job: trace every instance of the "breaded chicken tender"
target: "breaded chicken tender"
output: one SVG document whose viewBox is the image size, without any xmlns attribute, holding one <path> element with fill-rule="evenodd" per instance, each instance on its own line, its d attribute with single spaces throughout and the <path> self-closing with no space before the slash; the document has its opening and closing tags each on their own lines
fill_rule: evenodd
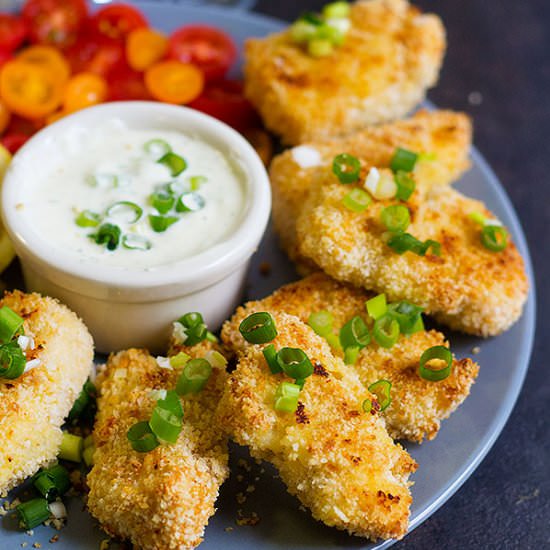
<svg viewBox="0 0 550 550">
<path fill-rule="evenodd" d="M 40 359 L 40 364 L 15 379 L 0 379 L 0 431 L 2 435 L 2 444 L 0 448 L 0 495 L 4 495 L 9 490 L 34 473 L 41 467 L 56 459 L 62 438 L 61 427 L 91 370 L 93 358 L 93 341 L 86 327 L 74 313 L 54 299 L 15 291 L 6 294 L 0 302 L 0 307 L 7 306 L 23 318 L 25 335 L 33 338 L 35 347 L 27 353 L 27 360 Z"/>
<path fill-rule="evenodd" d="M 302 272 L 315 270 L 314 264 L 298 254 L 296 239 L 296 221 L 304 205 L 317 172 L 330 171 L 334 157 L 344 152 L 365 160 L 366 167 L 389 166 L 392 157 L 398 147 L 434 155 L 436 159 L 429 161 L 419 161 L 415 168 L 417 185 L 425 188 L 435 185 L 448 185 L 457 179 L 470 165 L 468 157 L 472 134 L 471 120 L 464 114 L 448 111 L 420 111 L 409 119 L 376 127 L 371 127 L 347 137 L 312 143 L 286 151 L 274 158 L 269 169 L 273 199 L 273 222 L 283 247 L 292 260 L 299 263 Z"/>
<path fill-rule="evenodd" d="M 395 439 L 405 439 L 420 443 L 424 438 L 432 439 L 437 435 L 441 420 L 448 417 L 467 397 L 478 373 L 478 365 L 470 359 L 453 360 L 452 374 L 443 381 L 433 382 L 425 380 L 418 375 L 419 358 L 426 349 L 438 345 L 447 345 L 443 334 L 435 330 L 417 332 L 409 336 L 401 335 L 395 345 L 390 349 L 381 348 L 374 340 L 361 351 L 355 364 L 347 367 L 354 372 L 365 387 L 383 378 L 392 382 L 391 394 L 392 403 L 381 413 L 385 418 L 389 434 Z M 240 321 L 255 311 L 284 312 L 298 317 L 306 323 L 310 314 L 324 310 L 332 314 L 336 333 L 347 321 L 356 316 L 365 317 L 365 302 L 375 295 L 345 284 L 339 283 L 322 273 L 316 273 L 300 281 L 284 286 L 265 299 L 248 303 L 237 311 L 233 318 L 224 325 L 222 335 L 229 348 L 242 349 L 243 340 L 238 330 Z M 333 354 L 343 354 L 333 350 Z"/>
<path fill-rule="evenodd" d="M 213 422 L 213 416 L 227 376 L 224 369 L 214 367 L 208 383 L 200 393 L 183 397 L 181 401 L 184 411 L 183 428 L 175 445 L 163 444 L 148 453 L 140 453 L 133 450 L 127 438 L 127 430 L 138 421 L 148 420 L 156 404 L 156 398 L 150 395 L 151 390 L 174 389 L 181 369 L 160 368 L 155 359 L 145 350 L 131 349 L 111 356 L 104 371 L 98 377 L 99 392 L 98 409 L 94 431 L 95 446 L 94 466 L 87 478 L 90 489 L 87 506 L 109 534 L 130 540 L 135 548 L 145 550 L 178 550 L 195 548 L 201 541 L 209 518 L 214 514 L 219 488 L 228 475 L 227 439 L 218 425 Z M 193 347 L 180 349 L 193 357 L 203 357 L 206 351 L 213 349 L 212 344 L 204 343 Z"/>
<path fill-rule="evenodd" d="M 523 260 L 511 239 L 502 252 L 492 252 L 481 243 L 481 227 L 468 216 L 478 212 L 490 219 L 494 217 L 481 202 L 464 196 L 450 187 L 436 186 L 426 189 L 419 185 L 407 203 L 412 218 L 407 232 L 422 241 L 433 240 L 441 244 L 441 254 L 420 256 L 408 251 L 400 255 L 387 245 L 385 238 L 386 229 L 380 219 L 381 209 L 396 201 L 375 201 L 362 213 L 351 212 L 341 202 L 351 187 L 335 183 L 330 173 L 325 172 L 316 177 L 297 222 L 298 251 L 335 279 L 386 294 L 390 301 L 407 300 L 424 308 L 425 312 L 453 329 L 485 337 L 499 334 L 509 328 L 520 316 L 528 294 L 528 283 Z"/>
<path fill-rule="evenodd" d="M 416 468 L 416 463 L 399 444 L 395 444 L 386 431 L 384 420 L 378 413 L 363 413 L 361 406 L 364 398 L 375 398 L 366 391 L 356 376 L 332 353 L 326 342 L 295 316 L 273 312 L 278 334 L 273 343 L 277 349 L 287 346 L 302 348 L 315 366 L 315 373 L 306 379 L 295 414 L 278 412 L 274 408 L 276 387 L 284 380 L 291 381 L 283 374 L 272 375 L 262 354 L 262 347 L 247 344 L 239 359 L 236 370 L 230 375 L 219 408 L 219 424 L 226 427 L 231 437 L 241 445 L 248 445 L 254 457 L 270 461 L 276 466 L 290 493 L 296 495 L 302 503 L 310 509 L 314 518 L 355 535 L 375 540 L 379 538 L 401 538 L 407 529 L 411 499 L 408 477 Z"/>
<path fill-rule="evenodd" d="M 289 29 L 265 38 L 248 40 L 245 46 L 245 93 L 261 114 L 266 126 L 281 137 L 284 143 L 294 144 L 346 134 L 364 127 L 403 117 L 425 97 L 426 90 L 436 84 L 446 44 L 443 25 L 437 16 L 423 14 L 405 0 L 365 0 L 351 4 L 350 17 L 351 24 L 343 45 L 335 48 L 334 53 L 326 57 L 313 57 L 300 45 L 293 43 Z"/>
</svg>

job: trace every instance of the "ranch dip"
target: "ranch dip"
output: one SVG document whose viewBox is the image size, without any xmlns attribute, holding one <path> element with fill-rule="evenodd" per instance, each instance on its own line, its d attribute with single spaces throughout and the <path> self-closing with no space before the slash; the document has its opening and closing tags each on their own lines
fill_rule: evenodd
<svg viewBox="0 0 550 550">
<path fill-rule="evenodd" d="M 155 129 L 147 130 L 126 128 L 119 120 L 103 127 L 74 131 L 60 138 L 50 148 L 58 152 L 43 162 L 18 209 L 38 234 L 54 247 L 73 251 L 82 263 L 97 263 L 131 269 L 149 269 L 192 257 L 229 237 L 240 223 L 246 207 L 245 184 L 238 162 L 198 137 L 170 130 Z"/>
</svg>

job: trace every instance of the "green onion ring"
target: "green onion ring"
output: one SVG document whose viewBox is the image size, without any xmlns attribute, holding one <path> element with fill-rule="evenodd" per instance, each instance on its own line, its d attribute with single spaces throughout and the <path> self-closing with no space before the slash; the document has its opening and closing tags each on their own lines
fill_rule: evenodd
<svg viewBox="0 0 550 550">
<path fill-rule="evenodd" d="M 324 310 L 320 311 L 311 313 L 308 319 L 308 324 L 314 331 L 314 332 L 320 336 L 325 337 L 332 332 L 333 328 L 333 316 L 329 311 Z"/>
<path fill-rule="evenodd" d="M 132 224 L 137 222 L 141 217 L 143 213 L 143 209 L 136 203 L 129 201 L 118 201 L 109 206 L 106 211 L 106 216 L 111 217 L 120 222 Z M 128 214 L 125 217 L 124 214 Z"/>
<path fill-rule="evenodd" d="M 155 162 L 165 165 L 169 169 L 172 177 L 175 177 L 182 173 L 187 167 L 187 163 L 184 158 L 172 152 L 168 152 Z"/>
<path fill-rule="evenodd" d="M 371 384 L 368 388 L 370 392 L 376 395 L 378 402 L 380 406 L 380 411 L 384 411 L 391 403 L 391 395 L 390 393 L 392 385 L 390 381 L 382 379 Z"/>
<path fill-rule="evenodd" d="M 171 146 L 164 140 L 156 138 L 158 139 L 152 139 L 148 141 L 144 144 L 144 150 L 154 158 L 159 159 L 168 153 L 172 152 Z"/>
<path fill-rule="evenodd" d="M 101 222 L 101 215 L 89 210 L 84 210 L 78 214 L 78 215 L 75 219 L 75 223 L 80 227 L 97 227 Z"/>
<path fill-rule="evenodd" d="M 298 404 L 298 399 L 301 389 L 299 385 L 287 382 L 283 382 L 276 388 L 274 409 L 277 411 L 287 413 L 292 413 L 296 411 Z"/>
<path fill-rule="evenodd" d="M 151 228 L 156 232 L 163 232 L 167 230 L 171 225 L 179 221 L 179 218 L 175 216 L 150 215 L 149 215 L 148 217 Z"/>
<path fill-rule="evenodd" d="M 125 234 L 122 238 L 122 246 L 127 249 L 132 250 L 137 250 L 144 251 L 152 249 L 152 243 L 146 238 L 140 235 L 129 234 Z"/>
<path fill-rule="evenodd" d="M 153 410 L 149 424 L 151 430 L 158 440 L 174 444 L 176 443 L 182 428 L 182 418 L 175 414 L 167 408 L 165 408 L 158 403 L 154 410 Z"/>
<path fill-rule="evenodd" d="M 346 153 L 342 153 L 334 157 L 332 167 L 332 171 L 339 178 L 340 183 L 347 184 L 355 183 L 359 178 L 361 167 L 360 161 L 354 156 Z"/>
<path fill-rule="evenodd" d="M 165 214 L 170 211 L 173 207 L 175 203 L 175 199 L 173 195 L 165 191 L 159 190 L 152 193 L 149 197 L 149 201 L 152 206 L 161 214 Z"/>
<path fill-rule="evenodd" d="M 507 247 L 508 235 L 506 231 L 502 226 L 488 224 L 483 226 L 481 233 L 481 243 L 489 250 L 495 252 L 501 252 Z"/>
<path fill-rule="evenodd" d="M 419 363 L 419 374 L 423 379 L 431 381 L 440 381 L 446 379 L 451 373 L 453 362 L 451 351 L 446 347 L 442 345 L 438 345 L 427 349 L 421 355 Z M 446 366 L 444 368 L 435 370 L 430 368 L 427 365 L 430 361 L 436 359 L 446 362 Z"/>
<path fill-rule="evenodd" d="M 345 207 L 349 210 L 356 213 L 360 213 L 366 210 L 372 201 L 371 196 L 367 192 L 363 190 L 358 188 L 354 188 L 347 194 L 343 197 L 342 202 Z"/>
<path fill-rule="evenodd" d="M 400 331 L 398 322 L 389 315 L 387 314 L 374 321 L 373 333 L 375 341 L 377 342 L 379 346 L 389 349 L 396 343 L 399 337 Z"/>
<path fill-rule="evenodd" d="M 142 421 L 134 424 L 127 432 L 127 438 L 135 451 L 142 453 L 149 452 L 154 449 L 159 445 L 159 441 L 151 429 L 148 421 Z"/>
<path fill-rule="evenodd" d="M 400 200 L 407 201 L 415 190 L 416 186 L 415 180 L 413 178 L 410 173 L 400 170 L 395 173 L 394 180 L 397 186 L 397 191 L 395 197 Z"/>
<path fill-rule="evenodd" d="M 414 169 L 416 163 L 418 158 L 417 154 L 411 151 L 401 148 L 397 148 L 391 160 L 390 164 L 391 170 L 395 173 L 399 171 L 410 172 Z"/>
<path fill-rule="evenodd" d="M 400 332 L 403 334 L 411 334 L 419 330 L 415 330 L 418 326 L 418 322 L 421 317 L 421 315 L 423 308 L 406 301 L 401 301 L 401 302 L 390 304 L 388 314 L 399 323 Z"/>
<path fill-rule="evenodd" d="M 205 387 L 212 373 L 212 367 L 206 359 L 202 358 L 196 358 L 188 361 L 178 379 L 176 387 L 176 391 L 178 395 L 197 394 Z"/>
<path fill-rule="evenodd" d="M 381 210 L 380 217 L 382 222 L 388 231 L 397 232 L 405 231 L 410 224 L 410 213 L 407 207 L 397 204 L 386 207 Z"/>
<path fill-rule="evenodd" d="M 204 198 L 199 194 L 195 192 L 189 192 L 181 195 L 177 200 L 175 208 L 177 212 L 194 212 L 200 210 L 205 206 L 206 202 Z"/>
<path fill-rule="evenodd" d="M 367 398 L 363 401 L 362 406 L 362 410 L 366 413 L 370 413 L 372 410 L 372 403 L 371 399 Z"/>
<path fill-rule="evenodd" d="M 244 339 L 253 344 L 261 344 L 270 342 L 277 336 L 277 332 L 273 318 L 268 312 L 256 312 L 244 319 L 239 326 L 239 330 Z"/>
<path fill-rule="evenodd" d="M 313 365 L 307 355 L 302 349 L 298 348 L 282 347 L 277 354 L 277 362 L 281 369 L 290 377 L 296 379 L 304 379 L 312 375 L 314 371 Z"/>
<path fill-rule="evenodd" d="M 23 325 L 24 321 L 22 317 L 20 316 L 7 306 L 3 306 L 0 310 L 0 342 L 7 343 L 11 341 L 15 336 L 23 333 Z"/>
<path fill-rule="evenodd" d="M 104 245 L 108 250 L 112 251 L 116 249 L 119 245 L 121 237 L 121 232 L 120 228 L 116 225 L 108 223 L 105 223 L 98 228 L 97 232 L 89 235 L 89 236 L 96 244 L 100 245 Z"/>
<path fill-rule="evenodd" d="M 345 350 L 350 347 L 354 347 L 363 348 L 369 344 L 370 340 L 370 334 L 368 328 L 363 319 L 359 316 L 355 316 L 342 327 L 340 331 L 340 341 L 343 348 Z"/>
<path fill-rule="evenodd" d="M 277 352 L 275 346 L 272 344 L 270 344 L 264 348 L 262 352 L 269 368 L 272 374 L 276 374 L 283 371 L 280 366 L 277 361 Z"/>
<path fill-rule="evenodd" d="M 9 379 L 13 380 L 19 378 L 24 372 L 26 364 L 26 357 L 16 341 L 13 341 L 6 344 L 2 344 L 0 347 L 0 378 Z"/>
</svg>

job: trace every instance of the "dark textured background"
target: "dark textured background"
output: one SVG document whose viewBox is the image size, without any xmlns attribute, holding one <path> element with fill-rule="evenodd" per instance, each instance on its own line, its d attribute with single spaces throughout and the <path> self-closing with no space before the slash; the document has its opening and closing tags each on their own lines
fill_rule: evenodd
<svg viewBox="0 0 550 550">
<path fill-rule="evenodd" d="M 550 130 L 550 0 L 415 0 L 424 9 L 439 13 L 447 27 L 449 47 L 439 85 L 428 95 L 438 106 L 467 111 L 475 118 L 475 143 L 493 168 L 512 200 L 525 230 L 534 262 L 538 294 L 538 325 L 531 365 L 520 398 L 504 431 L 481 465 L 455 496 L 430 518 L 395 547 L 404 550 L 452 548 L 457 549 L 550 549 L 550 324 L 548 320 L 550 296 Z M 286 0 L 274 1 L 260 0 L 255 7 L 257 11 L 291 20 L 307 9 L 318 9 L 325 2 Z"/>
</svg>

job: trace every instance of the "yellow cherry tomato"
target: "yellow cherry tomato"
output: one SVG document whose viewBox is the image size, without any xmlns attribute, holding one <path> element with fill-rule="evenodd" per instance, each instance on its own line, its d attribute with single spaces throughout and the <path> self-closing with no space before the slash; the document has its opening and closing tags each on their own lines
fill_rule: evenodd
<svg viewBox="0 0 550 550">
<path fill-rule="evenodd" d="M 94 105 L 104 102 L 107 98 L 108 92 L 108 84 L 104 78 L 96 74 L 83 72 L 76 75 L 70 78 L 66 86 L 63 107 L 66 113 L 72 112 Z"/>
<path fill-rule="evenodd" d="M 143 71 L 162 59 L 166 53 L 168 45 L 168 40 L 166 36 L 152 29 L 144 28 L 139 28 L 132 31 L 128 36 L 126 43 L 126 55 L 127 61 L 131 68 L 137 71 Z"/>
<path fill-rule="evenodd" d="M 173 60 L 158 62 L 145 71 L 145 84 L 148 90 L 155 99 L 163 102 L 177 104 L 183 104 L 188 103 L 200 95 L 204 87 L 204 77 L 202 72 L 193 65 L 183 63 Z"/>
<path fill-rule="evenodd" d="M 5 64 L 0 73 L 0 96 L 9 110 L 25 118 L 34 120 L 43 118 L 53 112 L 60 106 L 63 99 L 63 83 L 50 71 L 40 65 L 16 59 Z"/>
<path fill-rule="evenodd" d="M 51 46 L 39 45 L 33 45 L 21 51 L 21 52 L 17 57 L 17 59 L 41 66 L 48 70 L 53 72 L 63 83 L 67 81 L 70 75 L 70 67 L 68 62 L 64 56 L 55 48 Z"/>
</svg>

